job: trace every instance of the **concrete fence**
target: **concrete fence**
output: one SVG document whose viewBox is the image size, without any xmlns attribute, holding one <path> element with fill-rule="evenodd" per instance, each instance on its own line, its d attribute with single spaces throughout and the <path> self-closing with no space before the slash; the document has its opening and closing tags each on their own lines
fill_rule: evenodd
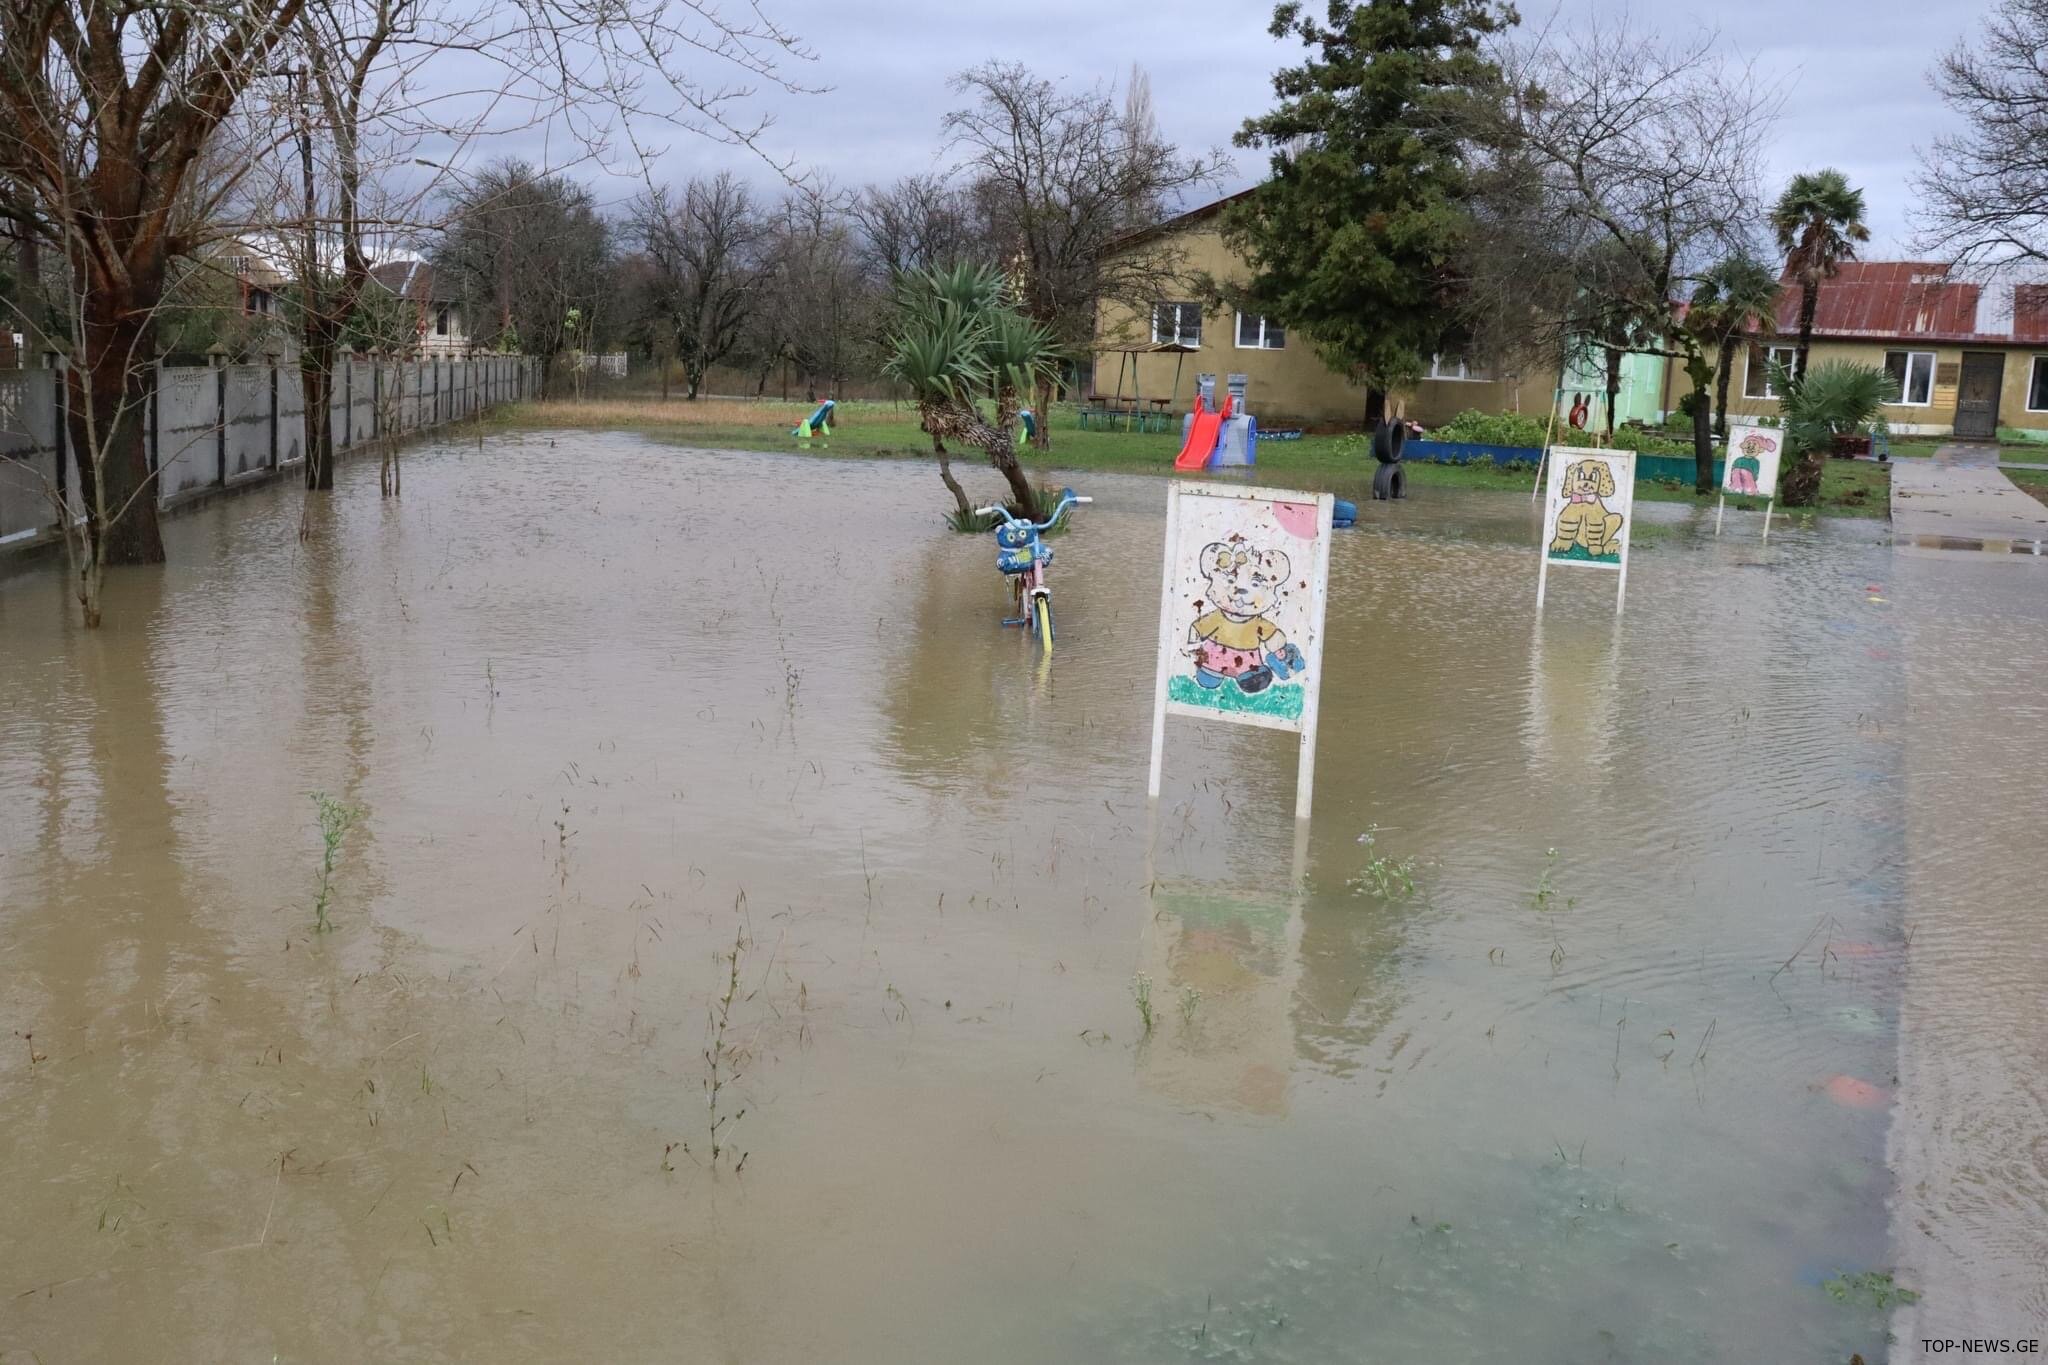
<svg viewBox="0 0 2048 1365">
<path fill-rule="evenodd" d="M 153 393 L 144 406 L 145 445 L 160 505 L 169 508 L 217 490 L 268 479 L 304 464 L 304 403 L 299 368 L 290 364 L 157 368 Z M 336 366 L 329 421 L 338 451 L 468 417 L 488 407 L 539 393 L 539 360 L 506 355 L 469 358 L 429 357 L 401 362 L 358 359 Z M 79 509 L 76 459 L 63 418 L 61 369 L 0 370 L 0 547 L 39 540 L 59 529 L 49 490 L 59 490 L 75 513 Z"/>
</svg>

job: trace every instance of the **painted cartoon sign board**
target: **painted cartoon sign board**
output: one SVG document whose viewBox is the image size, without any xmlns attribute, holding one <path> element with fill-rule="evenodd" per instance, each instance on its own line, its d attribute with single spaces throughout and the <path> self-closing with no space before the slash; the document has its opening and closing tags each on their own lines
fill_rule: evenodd
<svg viewBox="0 0 2048 1365">
<path fill-rule="evenodd" d="M 1763 526 L 1764 539 L 1768 539 L 1782 452 L 1782 430 L 1741 423 L 1730 427 L 1723 469 L 1721 495 L 1717 500 L 1715 534 L 1720 533 L 1725 512 L 1725 497 L 1730 494 L 1768 498 Z"/>
<path fill-rule="evenodd" d="M 1334 497 L 1322 494 L 1177 481 L 1169 486 L 1149 794 L 1159 795 L 1167 715 L 1198 717 L 1297 733 L 1301 738 L 1296 818 L 1307 818 L 1311 788 Z"/>
<path fill-rule="evenodd" d="M 1557 447 L 1551 450 L 1542 534 L 1538 606 L 1543 604 L 1549 570 L 1554 565 L 1614 570 L 1618 573 L 1617 612 L 1625 595 L 1628 548 L 1633 525 L 1634 451 Z"/>
<path fill-rule="evenodd" d="M 1724 462 L 1722 488 L 1723 494 L 1736 494 L 1774 499 L 1780 464 L 1782 433 L 1779 429 L 1750 425 L 1730 425 L 1727 443 L 1727 457 Z"/>
</svg>

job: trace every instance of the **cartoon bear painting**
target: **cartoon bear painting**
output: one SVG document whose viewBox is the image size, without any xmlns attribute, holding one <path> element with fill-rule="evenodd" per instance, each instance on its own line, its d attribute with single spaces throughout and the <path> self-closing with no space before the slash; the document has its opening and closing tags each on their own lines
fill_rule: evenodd
<svg viewBox="0 0 2048 1365">
<path fill-rule="evenodd" d="M 1207 585 L 1207 597 L 1194 603 L 1198 611 L 1187 634 L 1186 651 L 1195 661 L 1195 679 L 1203 689 L 1214 690 L 1229 684 L 1248 696 L 1263 691 L 1277 679 L 1286 679 L 1306 670 L 1302 653 L 1270 618 L 1270 613 L 1289 592 L 1292 567 L 1288 554 L 1277 548 L 1263 548 L 1239 536 L 1205 545 L 1198 560 Z"/>
<path fill-rule="evenodd" d="M 1601 563 L 1618 562 L 1623 515 L 1609 509 L 1603 499 L 1615 496 L 1616 486 L 1612 470 L 1606 459 L 1584 458 L 1567 465 L 1562 478 L 1563 502 L 1558 512 L 1548 550 L 1550 557 L 1588 560 Z"/>
</svg>

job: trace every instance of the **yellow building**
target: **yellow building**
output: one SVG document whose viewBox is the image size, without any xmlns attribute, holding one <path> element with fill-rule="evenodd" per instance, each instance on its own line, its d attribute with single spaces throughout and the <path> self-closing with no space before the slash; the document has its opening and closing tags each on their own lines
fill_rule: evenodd
<svg viewBox="0 0 2048 1365">
<path fill-rule="evenodd" d="M 1365 421 L 1367 385 L 1329 368 L 1306 338 L 1291 335 L 1276 321 L 1208 305 L 1190 297 L 1191 288 L 1178 297 L 1155 300 L 1148 313 L 1106 301 L 1098 310 L 1090 398 L 1136 398 L 1148 408 L 1161 398 L 1175 414 L 1191 407 L 1197 374 L 1214 374 L 1219 395 L 1229 374 L 1248 377 L 1248 407 L 1266 429 L 1295 425 L 1360 427 Z M 1389 411 L 1433 426 L 1467 409 L 1548 413 L 1556 390 L 1555 366 L 1543 373 L 1492 370 L 1476 358 L 1438 356 L 1429 377 L 1389 397 Z M 1120 239 L 1112 250 L 1177 252 L 1181 272 L 1190 279 L 1205 275 L 1225 284 L 1241 284 L 1249 273 L 1243 261 L 1224 244 L 1215 219 L 1238 195 L 1219 200 Z"/>
<path fill-rule="evenodd" d="M 1839 359 L 1886 369 L 1897 383 L 1897 398 L 1882 409 L 1893 433 L 1993 438 L 2001 427 L 2048 438 L 2048 284 L 1962 281 L 1945 262 L 1852 262 L 1820 287 L 1809 366 Z M 1752 340 L 1730 379 L 1730 415 L 1776 414 L 1780 406 L 1773 385 L 1772 362 L 1790 367 L 1797 337 L 1800 291 L 1788 282 L 1776 305 L 1776 335 Z"/>
</svg>

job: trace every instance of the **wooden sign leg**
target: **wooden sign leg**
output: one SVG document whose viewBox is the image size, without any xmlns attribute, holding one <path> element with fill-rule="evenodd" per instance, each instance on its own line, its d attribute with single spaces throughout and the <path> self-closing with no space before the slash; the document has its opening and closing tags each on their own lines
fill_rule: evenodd
<svg viewBox="0 0 2048 1365">
<path fill-rule="evenodd" d="M 1763 539 L 1768 539 L 1772 514 L 1774 507 L 1774 498 L 1767 502 L 1766 515 L 1763 527 Z"/>
<path fill-rule="evenodd" d="M 1717 496 L 1717 510 L 1715 530 L 1716 538 L 1721 534 L 1723 516 L 1725 512 L 1725 494 Z"/>
</svg>

